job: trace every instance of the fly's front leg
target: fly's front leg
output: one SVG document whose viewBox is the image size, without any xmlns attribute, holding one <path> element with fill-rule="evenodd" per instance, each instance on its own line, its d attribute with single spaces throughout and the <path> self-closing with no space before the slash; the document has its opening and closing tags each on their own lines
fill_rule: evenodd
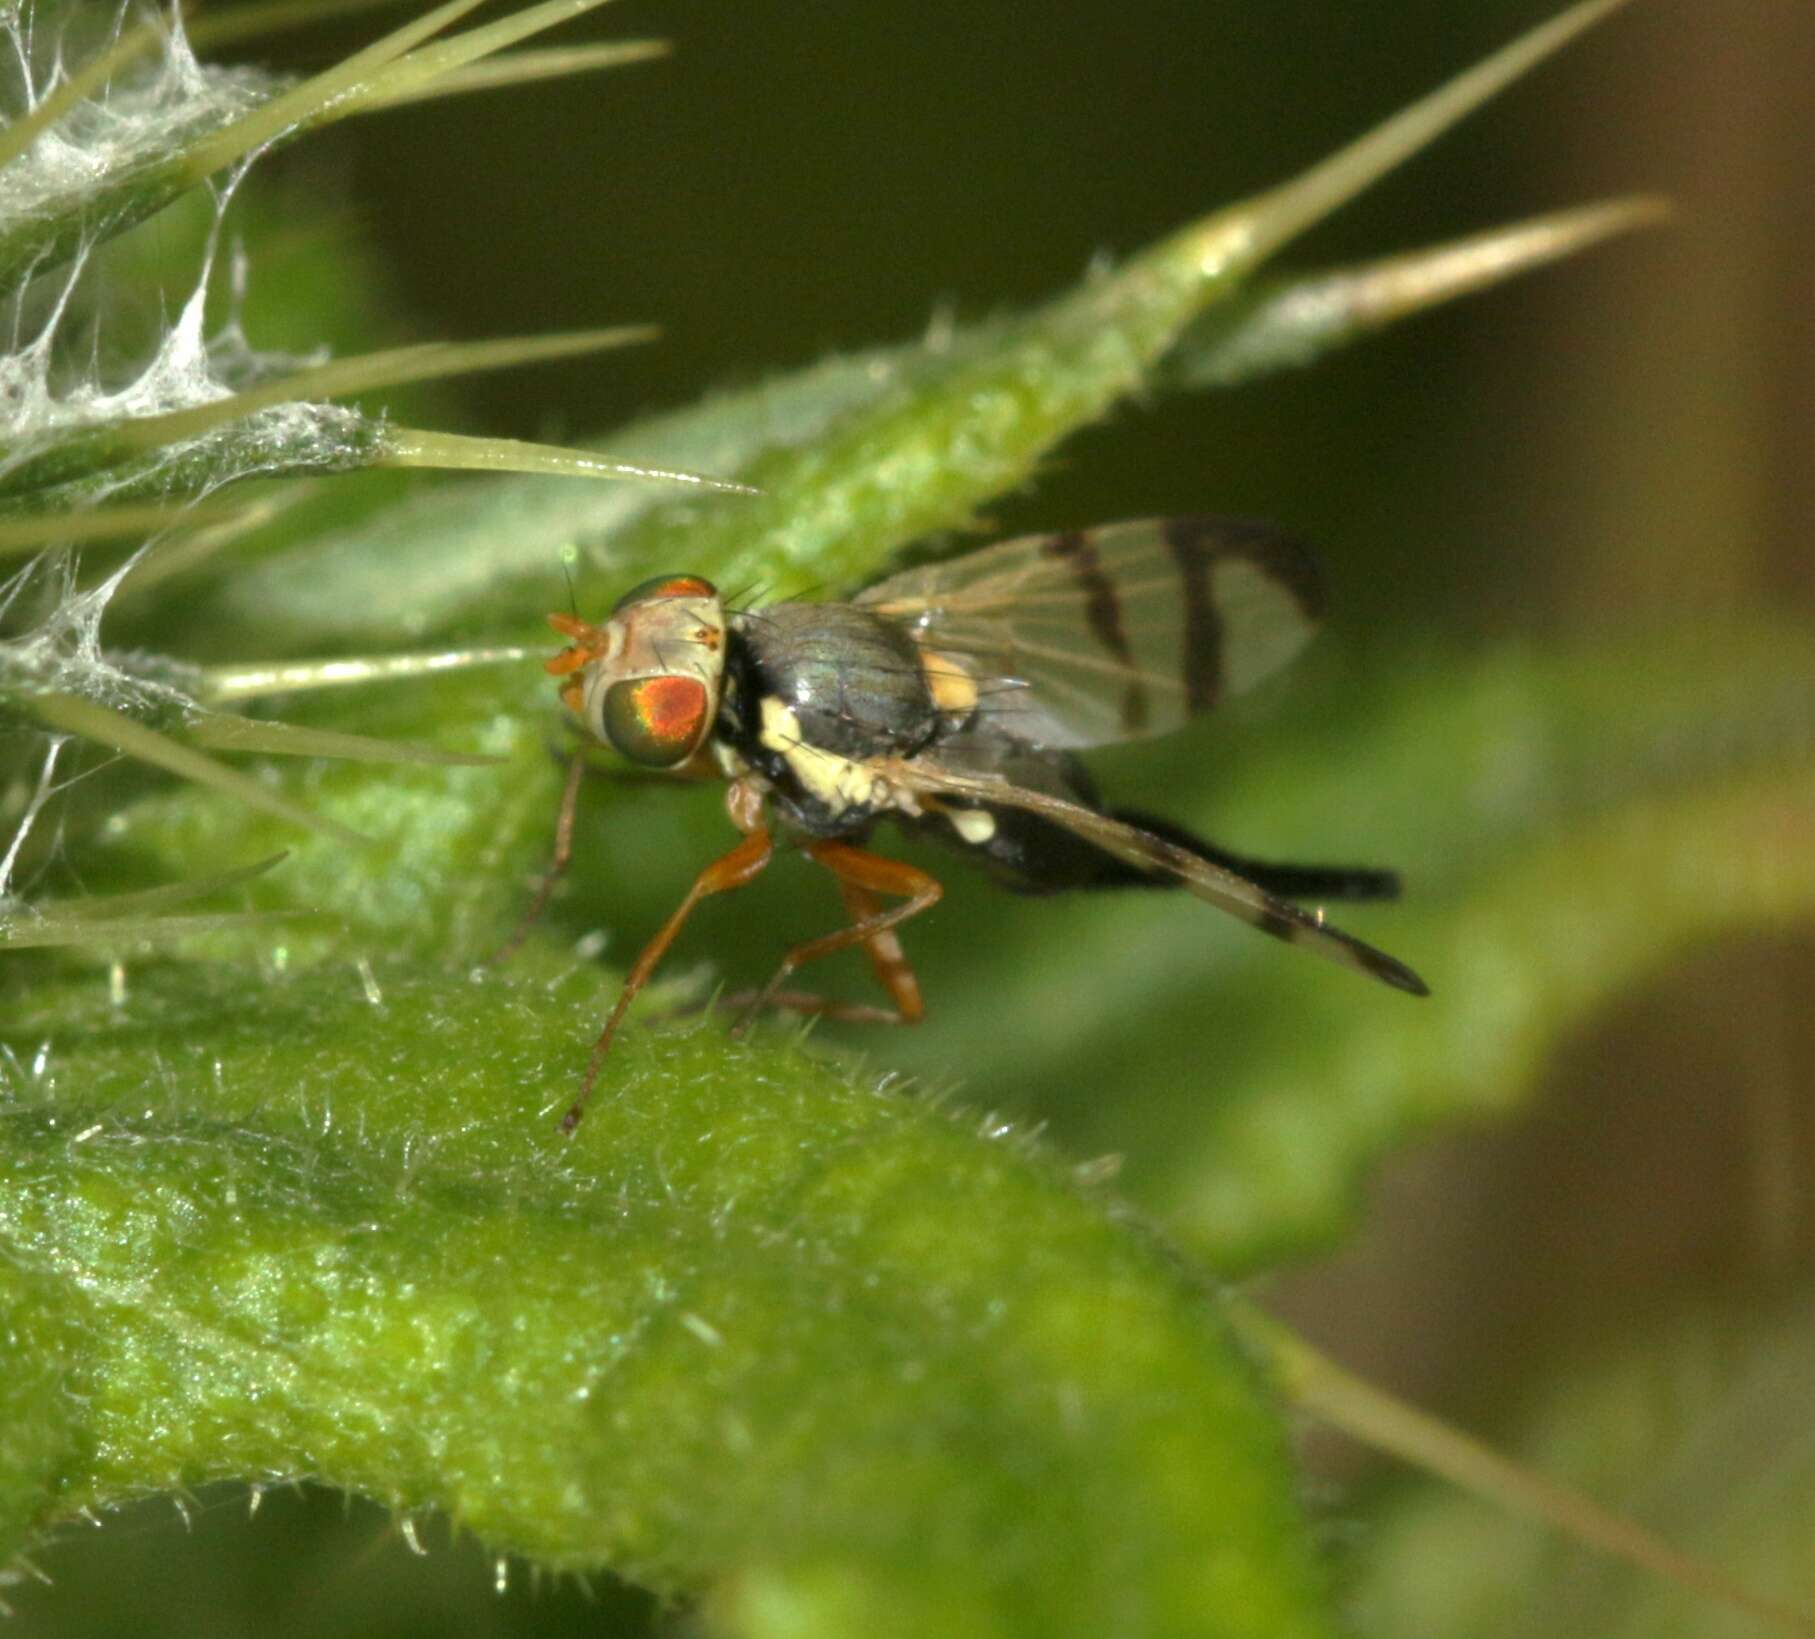
<svg viewBox="0 0 1815 1639">
<path fill-rule="evenodd" d="M 917 981 L 893 930 L 901 923 L 933 906 L 944 893 L 938 880 L 912 866 L 832 840 L 805 843 L 803 852 L 836 875 L 854 921 L 850 926 L 791 948 L 771 981 L 759 992 L 733 1034 L 741 1034 L 764 1008 L 780 1003 L 831 1016 L 840 1016 L 836 1005 L 783 992 L 782 986 L 800 966 L 860 943 L 865 945 L 875 971 L 895 1003 L 895 1013 L 881 1015 L 892 1022 L 912 1023 L 924 1016 L 924 1006 Z M 876 898 L 879 893 L 899 897 L 904 902 L 883 910 Z M 875 1019 L 878 1010 L 851 1010 L 843 1016 Z"/>
<path fill-rule="evenodd" d="M 509 937 L 482 965 L 496 966 L 508 959 L 520 946 L 549 903 L 556 885 L 571 862 L 578 794 L 585 769 L 585 747 L 575 751 L 570 762 L 558 813 L 553 858 L 530 905 Z"/>
<path fill-rule="evenodd" d="M 701 871 L 685 898 L 640 953 L 591 1052 L 578 1095 L 561 1122 L 561 1131 L 570 1134 L 576 1129 L 622 1019 L 698 903 L 708 896 L 745 886 L 766 867 L 773 855 L 773 841 L 762 821 L 763 795 L 740 782 L 734 782 L 727 794 L 727 806 L 733 819 L 746 834 L 737 846 Z"/>
</svg>

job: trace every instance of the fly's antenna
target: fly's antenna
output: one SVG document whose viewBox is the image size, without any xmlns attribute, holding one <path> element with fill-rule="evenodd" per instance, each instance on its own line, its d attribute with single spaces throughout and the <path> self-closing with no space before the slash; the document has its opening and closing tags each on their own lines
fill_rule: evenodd
<svg viewBox="0 0 1815 1639">
<path fill-rule="evenodd" d="M 569 597 L 570 612 L 578 619 L 577 599 L 572 572 L 572 564 L 563 557 L 562 564 L 562 570 Z"/>
</svg>

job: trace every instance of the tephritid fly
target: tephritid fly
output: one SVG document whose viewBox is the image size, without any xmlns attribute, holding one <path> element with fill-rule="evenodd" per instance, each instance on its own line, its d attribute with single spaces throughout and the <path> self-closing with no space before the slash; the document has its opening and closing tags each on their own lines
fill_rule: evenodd
<svg viewBox="0 0 1815 1639">
<path fill-rule="evenodd" d="M 635 962 L 597 1041 L 563 1130 L 575 1128 L 624 1014 L 701 898 L 748 884 L 774 855 L 771 815 L 839 882 L 850 925 L 791 948 L 745 1017 L 771 1005 L 847 1018 L 914 1023 L 925 1007 L 895 930 L 942 896 L 933 876 L 863 846 L 884 817 L 975 855 L 1008 887 L 1031 894 L 1092 887 L 1179 886 L 1265 932 L 1417 996 L 1428 992 L 1416 973 L 1297 903 L 1394 897 L 1399 883 L 1390 871 L 1253 862 L 1222 851 L 1165 820 L 1103 804 L 1076 750 L 1169 732 L 1291 660 L 1313 633 L 1323 602 L 1316 564 L 1303 548 L 1270 527 L 1210 517 L 1178 517 L 1017 539 L 893 576 L 840 603 L 785 602 L 732 612 L 709 582 L 685 573 L 654 578 L 625 593 L 602 626 L 557 613 L 549 622 L 571 645 L 546 664 L 588 732 L 642 767 L 723 777 L 739 844 L 708 866 Z M 892 1005 L 856 1008 L 783 988 L 803 964 L 861 943 Z M 581 763 L 577 757 L 564 794 L 553 869 L 530 917 L 569 858 Z"/>
</svg>

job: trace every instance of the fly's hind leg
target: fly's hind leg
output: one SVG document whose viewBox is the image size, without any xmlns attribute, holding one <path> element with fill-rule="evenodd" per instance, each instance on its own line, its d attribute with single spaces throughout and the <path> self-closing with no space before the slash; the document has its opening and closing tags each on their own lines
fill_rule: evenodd
<svg viewBox="0 0 1815 1639">
<path fill-rule="evenodd" d="M 1219 867 L 1232 872 L 1278 898 L 1296 901 L 1336 900 L 1350 902 L 1397 899 L 1402 888 L 1396 872 L 1368 867 L 1307 865 L 1256 860 L 1221 849 L 1171 821 L 1128 810 L 1114 810 L 1112 817 L 1143 829 Z M 1098 886 L 1169 885 L 1176 879 L 1163 876 L 1150 876 L 1118 861 L 1110 864 Z"/>
<path fill-rule="evenodd" d="M 898 925 L 932 907 L 944 893 L 939 881 L 916 868 L 834 840 L 805 843 L 803 851 L 837 877 L 852 925 L 791 948 L 773 978 L 751 1001 L 733 1033 L 742 1034 L 758 1014 L 769 1006 L 864 1022 L 915 1023 L 925 1015 L 920 988 L 895 931 Z M 851 1006 L 782 988 L 802 965 L 861 943 L 865 948 L 875 972 L 894 1004 L 892 1010 Z M 877 895 L 895 896 L 903 902 L 884 910 Z"/>
</svg>

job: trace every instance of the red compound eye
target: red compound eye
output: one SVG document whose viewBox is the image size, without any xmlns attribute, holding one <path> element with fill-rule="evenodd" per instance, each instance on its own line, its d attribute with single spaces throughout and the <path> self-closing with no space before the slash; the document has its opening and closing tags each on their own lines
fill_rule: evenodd
<svg viewBox="0 0 1815 1639">
<path fill-rule="evenodd" d="M 650 767 L 673 767 L 691 755 L 706 734 L 709 703 L 707 688 L 696 679 L 678 675 L 615 682 L 607 691 L 603 711 L 603 724 L 608 741 L 629 760 Z"/>
</svg>

